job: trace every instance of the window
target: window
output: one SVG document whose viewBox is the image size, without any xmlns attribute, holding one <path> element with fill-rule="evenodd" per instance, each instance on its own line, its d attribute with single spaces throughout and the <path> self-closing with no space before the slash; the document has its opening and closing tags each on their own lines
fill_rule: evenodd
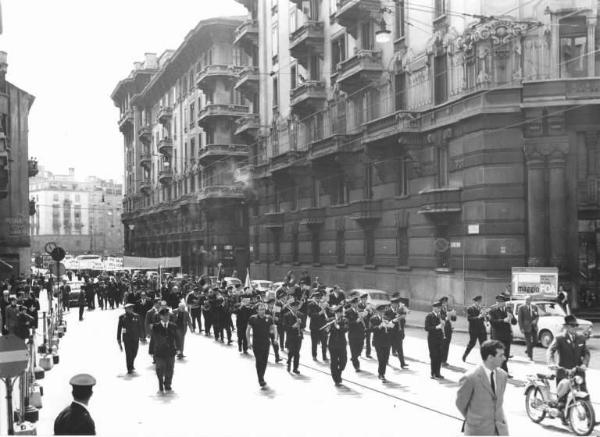
<svg viewBox="0 0 600 437">
<path fill-rule="evenodd" d="M 438 147 L 436 153 L 437 153 L 438 175 L 438 187 L 448 187 L 448 149 L 445 145 L 441 147 Z"/>
<path fill-rule="evenodd" d="M 274 260 L 277 262 L 281 261 L 280 242 L 280 232 L 274 230 L 273 235 L 274 256 Z"/>
<path fill-rule="evenodd" d="M 80 196 L 81 195 L 77 194 L 75 196 L 75 202 L 80 202 Z"/>
<path fill-rule="evenodd" d="M 214 129 L 212 126 L 208 126 L 205 130 L 206 140 L 206 144 L 214 144 Z"/>
<path fill-rule="evenodd" d="M 404 0 L 399 0 L 396 4 L 395 19 L 395 23 L 396 39 L 399 39 L 405 36 L 405 15 Z"/>
<path fill-rule="evenodd" d="M 408 264 L 409 248 L 408 231 L 407 227 L 399 227 L 398 230 L 397 241 L 397 245 L 396 250 L 398 258 L 398 266 L 407 266 Z"/>
<path fill-rule="evenodd" d="M 290 211 L 296 211 L 298 208 L 298 189 L 299 187 L 295 184 L 289 187 L 290 197 Z"/>
<path fill-rule="evenodd" d="M 260 236 L 258 230 L 256 230 L 254 236 L 253 252 L 254 258 L 255 261 L 259 261 L 260 257 L 260 250 L 259 252 L 260 244 Z"/>
<path fill-rule="evenodd" d="M 274 76 L 273 79 L 273 104 L 274 108 L 278 108 L 279 104 L 279 100 L 278 93 L 279 95 L 278 82 L 278 78 Z"/>
<path fill-rule="evenodd" d="M 332 60 L 331 71 L 336 72 L 338 68 L 338 63 L 343 62 L 346 58 L 346 35 L 342 35 L 342 36 L 336 39 L 332 43 L 332 54 L 331 58 Z"/>
<path fill-rule="evenodd" d="M 297 65 L 295 64 L 290 66 L 290 78 L 291 82 L 290 89 L 293 90 L 298 86 L 297 81 Z"/>
<path fill-rule="evenodd" d="M 395 74 L 395 108 L 397 110 L 407 110 L 406 80 L 406 74 L 403 72 Z"/>
<path fill-rule="evenodd" d="M 297 263 L 299 259 L 299 234 L 297 230 L 295 230 L 292 234 L 292 262 Z"/>
<path fill-rule="evenodd" d="M 360 45 L 361 49 L 366 50 L 373 50 L 374 42 L 373 34 L 372 29 L 373 29 L 372 25 L 370 21 L 365 21 L 360 26 Z"/>
<path fill-rule="evenodd" d="M 348 195 L 348 188 L 345 176 L 343 173 L 340 173 L 332 177 L 332 189 L 333 187 L 331 202 L 332 205 L 339 205 L 347 203 Z"/>
<path fill-rule="evenodd" d="M 309 74 L 310 80 L 316 80 L 314 81 L 320 80 L 320 65 L 319 56 L 315 55 L 309 58 L 310 62 L 309 69 Z"/>
<path fill-rule="evenodd" d="M 345 230 L 338 230 L 336 233 L 336 262 L 340 265 L 345 264 Z"/>
<path fill-rule="evenodd" d="M 408 195 L 408 161 L 406 157 L 400 157 L 398 163 L 398 168 L 397 191 L 397 196 L 404 196 Z"/>
<path fill-rule="evenodd" d="M 191 103 L 189 109 L 189 117 L 190 129 L 193 129 L 194 127 L 195 113 L 195 104 L 193 103 Z"/>
<path fill-rule="evenodd" d="M 438 268 L 449 269 L 450 267 L 451 252 L 450 247 L 451 247 L 448 234 L 448 227 L 443 225 L 438 225 L 436 229 L 434 246 L 436 254 L 436 267 Z"/>
<path fill-rule="evenodd" d="M 446 1 L 444 0 L 434 0 L 435 3 L 434 8 L 435 8 L 434 13 L 435 14 L 434 18 L 437 18 L 446 14 Z"/>
<path fill-rule="evenodd" d="M 271 42 L 272 46 L 272 63 L 275 64 L 278 62 L 279 43 L 278 32 L 278 27 L 276 24 L 272 26 Z"/>
<path fill-rule="evenodd" d="M 312 207 L 319 207 L 320 203 L 320 180 L 315 177 L 313 178 L 312 179 L 312 194 L 311 199 L 312 203 Z"/>
<path fill-rule="evenodd" d="M 57 201 L 59 200 L 59 196 L 58 193 L 54 193 L 53 196 L 53 201 Z"/>
<path fill-rule="evenodd" d="M 587 76 L 587 57 L 586 53 L 587 47 L 587 26 L 585 17 L 571 17 L 560 21 L 559 33 L 560 37 L 560 74 L 562 78 L 582 77 Z"/>
<path fill-rule="evenodd" d="M 374 265 L 375 251 L 375 245 L 374 230 L 371 226 L 364 229 L 364 235 L 365 239 L 364 243 L 365 257 L 365 265 Z"/>
<path fill-rule="evenodd" d="M 320 262 L 320 241 L 319 234 L 318 230 L 314 230 L 312 233 L 311 242 L 311 247 L 313 263 L 315 264 L 319 264 Z"/>
<path fill-rule="evenodd" d="M 364 199 L 372 199 L 373 195 L 373 168 L 372 163 L 365 163 L 364 172 Z"/>
<path fill-rule="evenodd" d="M 441 104 L 447 100 L 447 57 L 445 53 L 434 57 L 434 94 L 435 104 Z"/>
<path fill-rule="evenodd" d="M 303 10 L 304 14 L 311 20 L 317 21 L 320 19 L 319 16 L 320 6 L 321 0 L 309 0 L 304 2 Z"/>
</svg>

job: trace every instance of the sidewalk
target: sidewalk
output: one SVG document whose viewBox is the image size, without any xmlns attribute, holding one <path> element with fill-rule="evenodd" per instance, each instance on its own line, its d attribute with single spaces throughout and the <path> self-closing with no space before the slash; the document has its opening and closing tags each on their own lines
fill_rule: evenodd
<svg viewBox="0 0 600 437">
<path fill-rule="evenodd" d="M 422 311 L 416 311 L 410 310 L 406 320 L 406 326 L 413 328 L 419 328 L 424 329 L 424 321 L 427 313 Z M 457 321 L 453 322 L 454 332 L 468 333 L 468 322 L 465 317 L 457 316 Z M 593 324 L 592 338 L 600 338 L 600 323 L 597 322 Z"/>
</svg>

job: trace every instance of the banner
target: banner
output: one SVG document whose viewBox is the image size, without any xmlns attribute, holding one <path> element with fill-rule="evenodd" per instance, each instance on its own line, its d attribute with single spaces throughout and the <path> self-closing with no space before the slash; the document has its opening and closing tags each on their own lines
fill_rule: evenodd
<svg viewBox="0 0 600 437">
<path fill-rule="evenodd" d="M 126 269 L 154 270 L 158 270 L 159 266 L 163 269 L 176 268 L 181 268 L 181 256 L 172 257 L 148 258 L 142 257 L 123 256 L 123 268 Z"/>
<path fill-rule="evenodd" d="M 558 293 L 558 269 L 555 267 L 512 267 L 512 280 L 511 295 L 524 297 L 527 296 L 549 298 L 556 298 Z"/>
</svg>

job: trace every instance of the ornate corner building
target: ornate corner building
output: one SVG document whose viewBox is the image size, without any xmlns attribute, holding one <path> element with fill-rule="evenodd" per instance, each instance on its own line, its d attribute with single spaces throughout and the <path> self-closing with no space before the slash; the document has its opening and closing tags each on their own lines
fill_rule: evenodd
<svg viewBox="0 0 600 437">
<path fill-rule="evenodd" d="M 248 183 L 248 154 L 258 129 L 258 87 L 254 78 L 256 46 L 243 49 L 233 44 L 240 36 L 236 30 L 243 22 L 243 17 L 204 19 L 187 36 L 176 51 L 167 51 L 159 57 L 148 53 L 144 62 L 136 63 L 129 77 L 119 82 L 112 95 L 113 102 L 120 108 L 119 126 L 124 138 L 125 166 L 125 195 L 122 220 L 125 232 L 125 249 L 127 254 L 146 257 L 181 256 L 183 272 L 193 274 L 215 274 L 217 263 L 222 262 L 226 272 L 245 272 L 248 265 L 248 220 L 247 213 Z"/>
<path fill-rule="evenodd" d="M 582 294 L 594 295 L 600 303 L 600 152 L 599 143 L 600 67 L 597 1 L 555 0 L 548 5 L 537 2 L 455 2 L 451 0 L 420 2 L 389 0 L 236 0 L 248 9 L 248 20 L 238 27 L 236 45 L 249 47 L 258 39 L 258 72 L 248 73 L 260 89 L 258 137 L 250 158 L 254 196 L 250 203 L 251 277 L 280 280 L 288 270 L 308 270 L 324 282 L 350 288 L 373 288 L 402 292 L 416 308 L 424 308 L 440 295 L 448 295 L 458 307 L 469 304 L 475 295 L 482 294 L 487 303 L 509 283 L 511 266 L 558 266 L 562 281 L 574 289 L 572 306 L 580 306 Z"/>
<path fill-rule="evenodd" d="M 7 65 L 7 56 L 6 52 L 0 52 L 0 279 L 18 278 L 21 274 L 25 276 L 30 275 L 31 256 L 29 230 L 29 220 L 30 210 L 28 178 L 37 174 L 37 161 L 29 161 L 28 156 L 28 119 L 30 108 L 34 101 L 34 97 L 6 80 Z"/>
</svg>

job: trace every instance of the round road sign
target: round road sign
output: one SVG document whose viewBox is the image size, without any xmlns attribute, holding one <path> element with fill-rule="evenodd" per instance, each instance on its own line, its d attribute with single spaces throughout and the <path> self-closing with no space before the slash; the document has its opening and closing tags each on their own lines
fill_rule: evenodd
<svg viewBox="0 0 600 437">
<path fill-rule="evenodd" d="M 63 248 L 59 247 L 55 247 L 52 251 L 51 256 L 54 261 L 61 261 L 65 258 L 66 254 L 65 250 Z"/>
<path fill-rule="evenodd" d="M 27 348 L 24 341 L 20 338 L 13 334 L 8 334 L 10 335 L 0 337 L 0 378 L 6 378 L 20 376 L 27 366 L 29 357 Z"/>
<path fill-rule="evenodd" d="M 48 242 L 44 247 L 45 252 L 50 255 L 52 252 L 57 246 L 55 242 Z"/>
</svg>

